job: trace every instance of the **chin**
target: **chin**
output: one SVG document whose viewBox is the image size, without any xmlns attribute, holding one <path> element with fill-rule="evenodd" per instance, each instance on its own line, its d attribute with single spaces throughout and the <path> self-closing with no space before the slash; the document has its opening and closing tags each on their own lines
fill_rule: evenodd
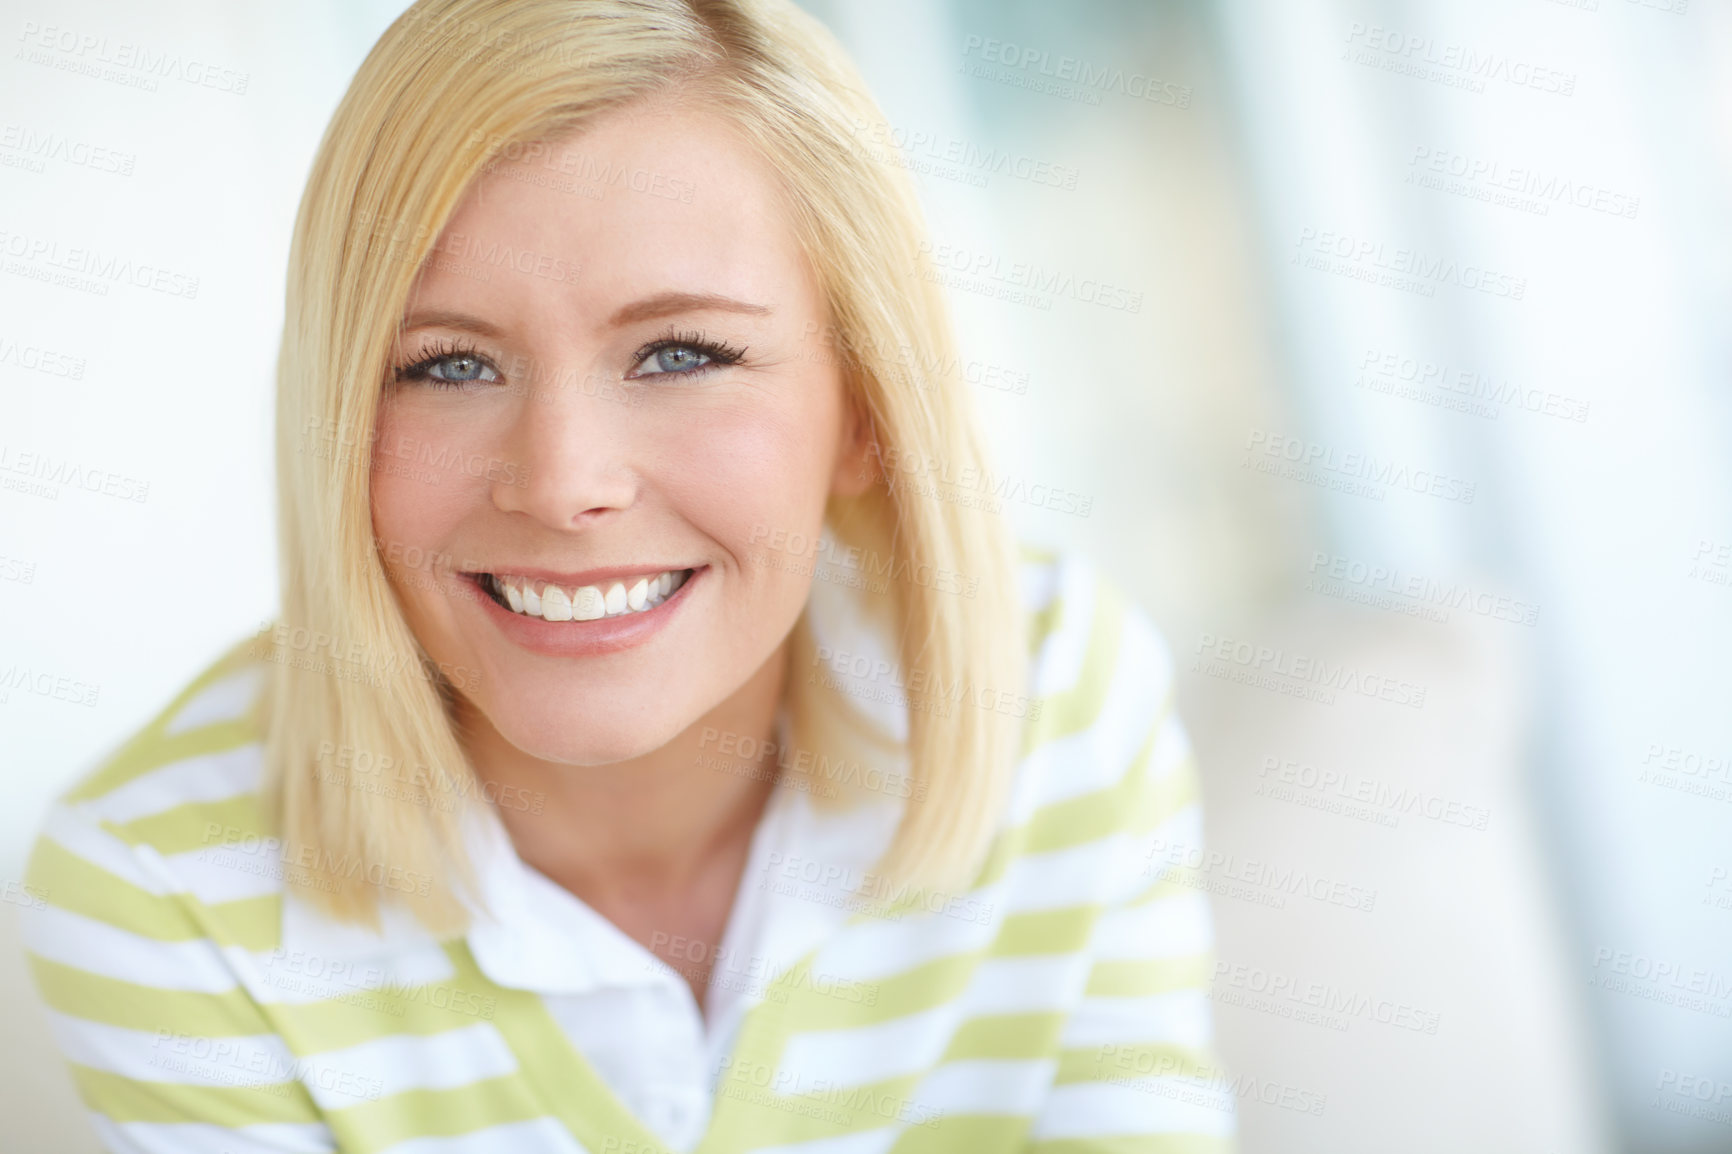
<svg viewBox="0 0 1732 1154">
<path fill-rule="evenodd" d="M 580 766 L 597 766 L 632 760 L 655 751 L 688 726 L 676 717 L 617 709 L 600 709 L 590 715 L 574 712 L 552 721 L 548 712 L 518 716 L 489 714 L 489 719 L 504 740 L 530 756 L 550 762 Z"/>
</svg>

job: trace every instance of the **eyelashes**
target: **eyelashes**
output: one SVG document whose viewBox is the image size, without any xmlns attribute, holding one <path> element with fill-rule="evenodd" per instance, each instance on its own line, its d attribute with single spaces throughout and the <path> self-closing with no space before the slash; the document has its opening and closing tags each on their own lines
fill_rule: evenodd
<svg viewBox="0 0 1732 1154">
<path fill-rule="evenodd" d="M 717 369 L 744 363 L 747 350 L 693 331 L 672 331 L 641 346 L 631 357 L 631 369 L 625 379 L 664 378 L 700 376 Z M 393 382 L 422 384 L 438 388 L 452 388 L 477 383 L 489 384 L 502 382 L 506 374 L 476 345 L 462 338 L 440 338 L 413 361 L 396 365 L 391 373 Z M 653 357 L 658 367 L 647 372 L 639 371 Z M 688 354 L 682 368 L 679 358 L 666 355 L 679 352 Z"/>
<path fill-rule="evenodd" d="M 646 359 L 668 350 L 682 348 L 697 352 L 705 357 L 705 362 L 682 372 L 666 370 L 674 375 L 689 375 L 707 368 L 739 364 L 744 360 L 746 350 L 729 345 L 724 342 L 710 340 L 700 333 L 687 331 L 673 333 L 645 344 L 633 356 L 633 366 L 641 366 Z"/>
<path fill-rule="evenodd" d="M 477 371 L 492 371 L 497 379 L 500 375 L 498 369 L 473 345 L 461 340 L 442 339 L 433 345 L 416 361 L 396 366 L 392 378 L 397 383 L 408 382 L 427 383 L 439 387 L 452 387 L 474 381 L 488 381 L 483 377 L 454 377 L 433 375 L 432 369 L 448 362 L 471 362 Z"/>
</svg>

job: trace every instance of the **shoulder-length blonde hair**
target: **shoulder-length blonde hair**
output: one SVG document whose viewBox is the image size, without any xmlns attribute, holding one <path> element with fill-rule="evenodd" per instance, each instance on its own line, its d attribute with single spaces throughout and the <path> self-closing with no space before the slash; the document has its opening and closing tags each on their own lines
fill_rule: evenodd
<svg viewBox="0 0 1732 1154">
<path fill-rule="evenodd" d="M 293 863 L 314 878 L 304 895 L 337 918 L 378 926 L 382 899 L 402 900 L 427 927 L 453 933 L 465 926 L 475 879 L 460 836 L 464 807 L 481 803 L 450 712 L 465 672 L 435 668 L 412 634 L 391 589 L 370 516 L 371 447 L 384 368 L 415 276 L 470 183 L 503 155 L 577 131 L 612 108 L 656 93 L 687 92 L 739 125 L 780 175 L 794 228 L 823 289 L 833 331 L 810 336 L 836 360 L 853 398 L 870 417 L 880 461 L 938 463 L 947 475 L 989 476 L 909 177 L 861 145 L 889 134 L 857 71 L 823 26 L 786 0 L 420 0 L 391 24 L 362 64 L 322 138 L 294 226 L 278 374 L 277 453 L 283 610 L 272 636 L 271 682 L 260 701 L 270 811 Z M 902 887 L 965 887 L 984 860 L 1021 738 L 1016 717 L 989 705 L 996 695 L 1023 692 L 1027 656 L 1012 537 L 996 514 L 889 482 L 907 466 L 886 469 L 865 496 L 830 501 L 826 523 L 893 579 L 880 603 L 899 647 L 904 683 L 938 688 L 949 709 L 912 707 L 903 749 L 911 800 L 876 873 Z M 829 751 L 874 740 L 832 681 L 799 675 L 817 660 L 808 613 L 796 624 L 786 702 L 796 748 Z"/>
</svg>

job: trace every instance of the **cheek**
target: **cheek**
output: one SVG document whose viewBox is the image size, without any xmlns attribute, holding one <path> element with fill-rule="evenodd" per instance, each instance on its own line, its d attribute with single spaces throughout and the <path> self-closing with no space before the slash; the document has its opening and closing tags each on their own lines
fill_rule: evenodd
<svg viewBox="0 0 1732 1154">
<path fill-rule="evenodd" d="M 820 524 L 829 490 L 836 433 L 828 406 L 811 402 L 801 411 L 790 411 L 792 406 L 709 413 L 705 421 L 683 433 L 668 455 L 667 487 L 679 493 L 680 504 L 705 520 L 709 533 L 736 554 L 776 532 L 812 532 Z"/>
<path fill-rule="evenodd" d="M 391 470 L 386 463 L 376 458 L 371 478 L 371 500 L 373 532 L 382 561 L 410 547 L 426 548 L 435 530 L 425 485 Z"/>
<path fill-rule="evenodd" d="M 428 515 L 427 486 L 415 478 L 412 459 L 405 461 L 399 445 L 408 443 L 406 423 L 382 408 L 378 418 L 377 434 L 371 448 L 370 471 L 371 504 L 374 533 L 381 546 L 388 547 L 395 544 L 401 548 L 420 543 L 425 531 L 424 523 Z"/>
<path fill-rule="evenodd" d="M 460 446 L 452 446 L 441 453 L 442 437 L 412 415 L 382 407 L 378 421 L 378 434 L 371 448 L 370 504 L 374 536 L 383 562 L 402 555 L 439 556 L 451 529 L 461 521 L 464 510 L 473 499 L 475 481 L 462 470 L 450 467 Z"/>
</svg>

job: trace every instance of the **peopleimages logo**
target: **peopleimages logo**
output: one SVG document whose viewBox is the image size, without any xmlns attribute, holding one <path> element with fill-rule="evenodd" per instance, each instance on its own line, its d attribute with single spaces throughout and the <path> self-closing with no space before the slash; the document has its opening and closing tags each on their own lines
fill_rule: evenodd
<svg viewBox="0 0 1732 1154">
<path fill-rule="evenodd" d="M 757 768 L 760 761 L 769 760 L 773 765 L 797 774 L 809 776 L 826 785 L 843 784 L 894 797 L 924 801 L 927 788 L 926 782 L 914 779 L 904 772 L 891 772 L 842 755 L 833 757 L 825 753 L 764 740 L 748 735 L 707 725 L 702 731 L 699 749 L 721 755 L 711 767 L 735 765 L 748 769 Z M 836 790 L 832 789 L 822 796 L 833 796 Z M 766 770 L 764 775 L 774 777 L 773 771 Z"/>
<path fill-rule="evenodd" d="M 1356 386 L 1416 399 L 1495 420 L 1502 411 L 1520 411 L 1581 423 L 1588 419 L 1590 402 L 1567 395 L 1512 383 L 1506 378 L 1470 368 L 1458 369 L 1439 359 L 1420 357 L 1373 347 L 1363 353 Z"/>
<path fill-rule="evenodd" d="M 1532 199 L 1541 216 L 1548 214 L 1551 205 L 1561 203 L 1615 217 L 1635 219 L 1641 200 L 1629 194 L 1523 165 L 1509 165 L 1502 160 L 1418 144 L 1410 157 L 1407 182 L 1444 191 L 1457 191 L 1454 187 L 1435 180 L 1427 182 L 1428 177 L 1455 179 L 1467 187 Z"/>
<path fill-rule="evenodd" d="M 232 1087 L 263 1091 L 284 1096 L 288 1083 L 297 1082 L 323 1091 L 325 1096 L 375 1102 L 384 1092 L 384 1080 L 309 1057 L 292 1056 L 254 1038 L 216 1038 L 178 1033 L 158 1027 L 149 1064 L 175 1072 L 198 1075 L 200 1081 L 211 1079 Z"/>
<path fill-rule="evenodd" d="M 1304 588 L 1310 591 L 1383 608 L 1400 607 L 1412 613 L 1417 608 L 1460 610 L 1483 617 L 1528 626 L 1537 624 L 1538 605 L 1476 587 L 1465 581 L 1444 581 L 1404 571 L 1398 566 L 1374 564 L 1321 551 L 1314 551 Z M 1365 593 L 1364 597 L 1352 595 L 1357 591 Z"/>
<path fill-rule="evenodd" d="M 146 45 L 69 28 L 26 20 L 17 39 L 25 45 L 18 58 L 97 78 L 123 82 L 148 91 L 157 91 L 156 79 L 170 79 L 235 95 L 246 95 L 251 74 L 171 52 L 155 50 Z"/>
<path fill-rule="evenodd" d="M 101 687 L 71 677 L 33 669 L 28 666 L 13 664 L 0 670 L 0 705 L 9 700 L 11 691 L 15 690 L 89 707 L 95 707 Z"/>
<path fill-rule="evenodd" d="M 1440 42 L 1433 37 L 1355 21 L 1350 23 L 1345 37 L 1354 61 L 1483 93 L 1487 81 L 1496 81 L 1559 96 L 1573 96 L 1577 74 L 1535 64 L 1498 51 L 1458 43 Z"/>
<path fill-rule="evenodd" d="M 1328 487 L 1381 500 L 1385 486 L 1467 504 L 1473 503 L 1477 483 L 1431 470 L 1413 468 L 1401 462 L 1360 452 L 1339 452 L 1335 447 L 1272 431 L 1254 428 L 1248 432 L 1246 466 L 1280 475 L 1283 464 L 1294 479 L 1323 483 Z"/>
<path fill-rule="evenodd" d="M 1417 709 L 1423 709 L 1428 688 L 1401 679 L 1363 671 L 1346 662 L 1296 653 L 1288 650 L 1204 633 L 1196 644 L 1191 671 L 1271 689 L 1332 704 L 1335 691 L 1351 693 Z"/>
<path fill-rule="evenodd" d="M 49 283 L 58 283 L 84 291 L 101 290 L 95 295 L 107 295 L 107 285 L 121 283 L 187 300 L 197 299 L 200 279 L 184 271 L 134 260 L 118 253 L 85 246 L 63 246 L 58 239 L 0 229 L 0 253 L 11 259 L 5 271 Z"/>
<path fill-rule="evenodd" d="M 1041 699 L 1008 689 L 976 684 L 958 676 L 947 683 L 942 673 L 914 667 L 907 668 L 871 654 L 818 645 L 811 662 L 818 679 L 809 674 L 807 681 L 848 692 L 859 690 L 881 690 L 905 692 L 905 700 L 892 695 L 864 694 L 876 700 L 893 701 L 913 709 L 948 716 L 948 706 L 962 704 L 1030 720 L 1037 720 L 1045 703 Z"/>
<path fill-rule="evenodd" d="M 1268 971 L 1256 966 L 1222 961 L 1215 962 L 1210 999 L 1219 1004 L 1237 1005 L 1345 1032 L 1354 1019 L 1435 1036 L 1441 1022 L 1441 1013 L 1409 1003 L 1292 975 Z"/>
<path fill-rule="evenodd" d="M 1160 1052 L 1143 1045 L 1121 1045 L 1109 1043 L 1101 1046 L 1095 1060 L 1097 1069 L 1110 1064 L 1128 1073 L 1107 1075 L 1103 1080 L 1108 1084 L 1130 1088 L 1146 1094 L 1156 1094 L 1185 1103 L 1227 1112 L 1232 1111 L 1236 1100 L 1250 1097 L 1264 1104 L 1313 1115 L 1322 1115 L 1327 1096 L 1307 1089 L 1250 1074 L 1197 1064 L 1188 1056 Z"/>
<path fill-rule="evenodd" d="M 136 154 L 96 145 L 52 131 L 42 131 L 15 123 L 6 123 L 0 130 L 0 152 L 16 153 L 29 162 L 33 171 L 44 171 L 43 161 L 56 160 L 73 166 L 124 176 L 132 175 L 137 158 Z"/>
<path fill-rule="evenodd" d="M 293 991 L 322 1000 L 340 1000 L 401 1018 L 408 1006 L 418 1004 L 470 1017 L 492 1020 L 496 1014 L 497 998 L 443 982 L 428 982 L 365 959 L 326 957 L 313 952 L 276 947 L 258 959 L 263 982 L 276 990 Z"/>
<path fill-rule="evenodd" d="M 1100 104 L 1099 92 L 1114 92 L 1128 97 L 1180 108 L 1189 108 L 1192 88 L 1141 72 L 1089 61 L 1065 54 L 1055 55 L 1047 49 L 971 34 L 964 40 L 963 57 L 977 56 L 983 62 L 1031 74 L 1029 80 L 1045 80 L 1046 84 L 1034 83 L 1025 86 L 1070 98 L 1082 97 L 1089 104 Z"/>
<path fill-rule="evenodd" d="M 1285 908 L 1285 896 L 1295 896 L 1366 913 L 1373 911 L 1378 894 L 1376 890 L 1313 873 L 1307 869 L 1266 860 L 1242 859 L 1236 854 L 1156 837 L 1150 840 L 1143 872 L 1179 884 L 1278 908 Z"/>
<path fill-rule="evenodd" d="M 1718 1017 L 1732 1017 L 1732 975 L 1691 966 L 1679 959 L 1653 957 L 1641 953 L 1600 946 L 1595 950 L 1588 986 Z"/>
<path fill-rule="evenodd" d="M 57 501 L 60 486 L 111 496 L 118 499 L 142 503 L 148 499 L 150 482 L 99 468 L 90 467 L 65 457 L 55 458 L 52 454 L 35 451 L 20 451 L 8 444 L 0 444 L 0 479 L 7 489 L 17 487 Z"/>
<path fill-rule="evenodd" d="M 858 117 L 853 120 L 853 133 L 859 149 L 869 157 L 926 174 L 944 176 L 955 174 L 976 187 L 985 187 L 991 175 L 999 175 L 1066 190 L 1075 190 L 1080 173 L 1077 167 L 984 145 L 924 128 L 906 129 Z"/>
<path fill-rule="evenodd" d="M 906 911 L 915 914 L 936 914 L 981 925 L 989 924 L 995 916 L 996 906 L 973 893 L 951 893 L 904 881 L 893 880 L 887 875 L 848 864 L 777 851 L 770 853 L 758 883 L 759 890 L 854 910 Z"/>
<path fill-rule="evenodd" d="M 1403 814 L 1411 814 L 1444 824 L 1475 830 L 1486 829 L 1490 810 L 1434 794 L 1406 783 L 1398 787 L 1373 779 L 1270 755 L 1263 758 L 1258 773 L 1259 783 L 1253 793 L 1277 800 L 1395 828 Z"/>
<path fill-rule="evenodd" d="M 827 580 L 817 562 L 821 559 L 828 567 L 848 570 L 878 581 L 867 585 L 875 592 L 883 592 L 890 581 L 973 598 L 978 590 L 979 578 L 904 557 L 882 556 L 876 550 L 847 545 L 821 534 L 807 534 L 757 522 L 751 532 L 750 544 L 766 544 L 770 551 L 793 558 L 811 558 L 815 563 L 804 570 Z"/>
<path fill-rule="evenodd" d="M 82 380 L 86 365 L 86 358 L 27 344 L 22 345 L 17 341 L 0 335 L 0 365 L 10 365 L 23 369 L 72 380 Z"/>
<path fill-rule="evenodd" d="M 1301 229 L 1291 262 L 1318 271 L 1325 271 L 1377 285 L 1434 297 L 1437 284 L 1450 285 L 1514 301 L 1523 300 L 1528 278 L 1480 265 L 1428 254 L 1414 248 L 1392 246 L 1382 241 L 1308 226 Z"/>
</svg>

